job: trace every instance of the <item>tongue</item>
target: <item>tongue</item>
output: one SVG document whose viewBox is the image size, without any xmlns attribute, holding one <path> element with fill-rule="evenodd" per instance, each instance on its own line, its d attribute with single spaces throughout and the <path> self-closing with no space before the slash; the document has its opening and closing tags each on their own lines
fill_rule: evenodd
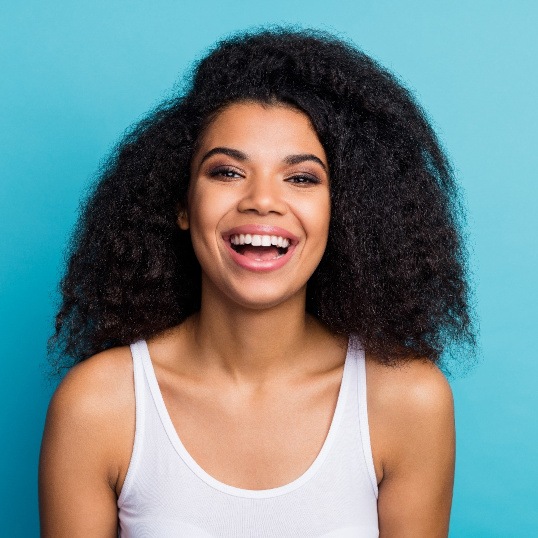
<svg viewBox="0 0 538 538">
<path fill-rule="evenodd" d="M 260 247 L 262 246 L 255 247 L 251 245 L 245 245 L 242 249 L 241 254 L 251 259 L 259 261 L 266 261 L 271 260 L 278 257 L 279 254 L 277 246 Z"/>
</svg>

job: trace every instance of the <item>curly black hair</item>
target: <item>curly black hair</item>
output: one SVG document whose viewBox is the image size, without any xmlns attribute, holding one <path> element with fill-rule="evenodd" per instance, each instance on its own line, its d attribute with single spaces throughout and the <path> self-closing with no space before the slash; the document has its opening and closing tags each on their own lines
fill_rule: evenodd
<svg viewBox="0 0 538 538">
<path fill-rule="evenodd" d="M 128 344 L 178 324 L 200 308 L 201 283 L 200 270 L 188 233 L 178 230 L 177 213 L 186 203 L 191 159 L 201 134 L 219 111 L 231 103 L 245 101 L 292 106 L 308 115 L 327 154 L 330 172 L 331 220 L 326 252 L 307 286 L 307 309 L 336 334 L 358 334 L 366 350 L 385 363 L 418 356 L 437 362 L 449 345 L 474 344 L 465 251 L 461 230 L 462 212 L 451 166 L 422 110 L 395 77 L 351 44 L 321 31 L 278 28 L 238 34 L 221 42 L 195 66 L 181 94 L 163 103 L 126 135 L 107 162 L 88 199 L 71 242 L 65 276 L 61 282 L 62 299 L 49 349 L 51 355 L 73 364 L 110 347 Z"/>
</svg>

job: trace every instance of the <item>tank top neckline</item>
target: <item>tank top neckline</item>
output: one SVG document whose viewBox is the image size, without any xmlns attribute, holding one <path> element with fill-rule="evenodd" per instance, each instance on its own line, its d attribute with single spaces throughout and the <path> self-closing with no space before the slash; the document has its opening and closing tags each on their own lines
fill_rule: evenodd
<svg viewBox="0 0 538 538">
<path fill-rule="evenodd" d="M 140 345 L 142 362 L 146 378 L 159 416 L 170 442 L 179 456 L 195 475 L 207 484 L 217 490 L 230 495 L 238 497 L 258 499 L 276 497 L 293 491 L 299 488 L 313 477 L 323 464 L 331 448 L 344 412 L 349 388 L 352 383 L 351 364 L 357 353 L 356 344 L 353 337 L 349 337 L 347 349 L 337 402 L 328 433 L 318 454 L 312 463 L 304 473 L 287 484 L 273 488 L 257 490 L 245 489 L 232 486 L 218 480 L 205 471 L 190 454 L 183 444 L 174 426 L 165 404 L 155 373 L 146 341 L 140 340 Z"/>
</svg>

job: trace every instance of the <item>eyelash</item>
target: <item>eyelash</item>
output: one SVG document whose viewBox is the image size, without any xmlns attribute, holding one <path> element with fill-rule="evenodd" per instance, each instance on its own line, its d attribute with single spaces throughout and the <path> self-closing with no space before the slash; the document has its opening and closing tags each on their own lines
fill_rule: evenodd
<svg viewBox="0 0 538 538">
<path fill-rule="evenodd" d="M 216 178 L 220 177 L 223 181 L 236 179 L 242 177 L 240 173 L 236 170 L 232 168 L 224 167 L 219 167 L 209 172 L 209 176 L 212 178 Z M 285 180 L 286 181 L 293 184 L 302 186 L 303 185 L 309 185 L 322 183 L 320 179 L 312 175 L 304 174 L 298 174 L 290 177 Z"/>
<path fill-rule="evenodd" d="M 317 177 L 309 175 L 305 175 L 303 174 L 301 175 L 296 175 L 289 178 L 286 181 L 290 182 L 297 185 L 319 184 L 321 182 Z"/>
<path fill-rule="evenodd" d="M 241 174 L 232 168 L 222 167 L 218 168 L 210 171 L 209 176 L 213 178 L 220 177 L 225 180 L 237 179 L 237 177 L 241 177 Z M 230 175 L 234 174 L 235 176 Z"/>
</svg>

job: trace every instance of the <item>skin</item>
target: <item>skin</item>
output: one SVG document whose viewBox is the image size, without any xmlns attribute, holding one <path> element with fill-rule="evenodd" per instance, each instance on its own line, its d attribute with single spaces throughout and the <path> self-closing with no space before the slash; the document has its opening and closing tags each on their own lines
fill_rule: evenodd
<svg viewBox="0 0 538 538">
<path fill-rule="evenodd" d="M 291 482 L 307 470 L 323 445 L 334 413 L 343 369 L 347 340 L 330 334 L 325 327 L 305 313 L 306 284 L 325 250 L 330 216 L 329 174 L 325 153 L 306 115 L 288 107 L 241 103 L 224 109 L 205 131 L 192 164 L 188 206 L 178 217 L 178 226 L 190 234 L 202 269 L 202 305 L 199 314 L 148 341 L 155 372 L 169 413 L 185 447 L 202 468 L 221 482 L 244 489 L 269 489 Z M 53 396 L 47 417 L 40 462 L 40 506 L 43 537 L 117 536 L 117 499 L 127 472 L 133 444 L 135 424 L 132 360 L 128 348 L 115 348 L 97 355 L 72 368 Z M 454 470 L 454 423 L 451 391 L 443 375 L 430 362 L 415 358 L 398 367 L 387 367 L 367 357 L 368 411 L 374 464 L 379 485 L 378 511 L 381 537 L 438 537 L 447 536 Z M 286 265 L 274 271 L 255 273 L 232 262 L 222 236 L 229 228 L 245 224 L 267 224 L 284 228 L 298 238 L 294 253 Z"/>
</svg>

